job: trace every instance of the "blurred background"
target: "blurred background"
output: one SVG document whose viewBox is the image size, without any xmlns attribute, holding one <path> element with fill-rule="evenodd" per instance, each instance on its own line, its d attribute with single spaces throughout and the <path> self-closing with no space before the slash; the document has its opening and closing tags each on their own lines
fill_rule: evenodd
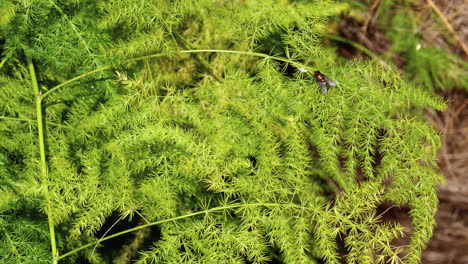
<svg viewBox="0 0 468 264">
<path fill-rule="evenodd" d="M 336 47 L 337 60 L 344 64 L 346 60 L 371 58 L 379 60 L 383 64 L 394 65 L 409 82 L 414 82 L 446 99 L 449 108 L 444 112 L 436 112 L 431 109 L 426 109 L 424 117 L 441 132 L 442 145 L 438 153 L 438 163 L 446 183 L 440 186 L 439 193 L 440 206 L 436 214 L 437 225 L 432 239 L 423 254 L 422 263 L 468 263 L 468 91 L 468 0 L 405 0 L 401 1 L 383 0 L 337 0 L 339 8 L 330 22 L 325 46 Z M 404 208 L 392 208 L 388 217 L 400 222 L 411 229 L 408 217 L 408 211 Z M 401 244 L 408 243 L 402 239 Z"/>
</svg>

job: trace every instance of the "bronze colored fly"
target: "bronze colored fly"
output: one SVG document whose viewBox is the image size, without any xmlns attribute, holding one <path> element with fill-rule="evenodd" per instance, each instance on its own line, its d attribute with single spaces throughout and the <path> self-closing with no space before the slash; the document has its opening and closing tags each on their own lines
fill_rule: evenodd
<svg viewBox="0 0 468 264">
<path fill-rule="evenodd" d="M 320 87 L 321 87 L 325 95 L 327 94 L 327 89 L 328 91 L 329 86 L 337 86 L 337 82 L 334 80 L 330 79 L 325 75 L 320 72 L 318 70 L 314 72 L 314 76 L 319 86 Z"/>
</svg>

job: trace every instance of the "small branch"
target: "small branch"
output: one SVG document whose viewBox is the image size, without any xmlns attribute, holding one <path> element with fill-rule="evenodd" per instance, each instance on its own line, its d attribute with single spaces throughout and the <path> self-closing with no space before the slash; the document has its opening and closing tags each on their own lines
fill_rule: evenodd
<svg viewBox="0 0 468 264">
<path fill-rule="evenodd" d="M 437 14 L 450 32 L 457 41 L 462 48 L 468 58 L 468 48 L 464 43 L 456 32 L 450 24 L 445 17 L 438 8 L 432 1 L 433 0 L 426 0 L 426 1 Z"/>
<path fill-rule="evenodd" d="M 289 63 L 296 67 L 302 66 L 304 68 L 308 68 L 310 67 L 305 67 L 300 63 L 287 59 L 279 57 L 277 57 L 262 53 L 240 51 L 228 50 L 221 50 L 207 49 L 205 50 L 185 50 L 178 52 L 181 53 L 201 53 L 205 52 L 222 53 L 230 53 L 237 54 L 250 55 L 260 57 L 264 57 L 262 58 L 268 59 L 270 58 L 278 61 L 282 61 L 288 63 Z"/>
<path fill-rule="evenodd" d="M 380 5 L 381 1 L 382 0 L 375 0 L 370 8 L 370 9 L 368 13 L 367 17 L 363 25 L 362 30 L 366 35 L 368 27 L 370 21 L 372 18 L 376 8 Z"/>
<path fill-rule="evenodd" d="M 201 63 L 205 69 L 209 71 L 214 78 L 219 82 L 221 82 L 220 78 L 219 77 L 215 75 L 215 72 L 213 68 L 206 59 L 201 56 L 202 55 L 195 53 L 197 54 L 194 54 L 199 63 Z M 185 40 L 185 38 L 176 32 L 173 32 L 176 38 L 177 38 L 180 40 L 183 47 L 183 48 L 193 50 L 193 48 L 188 41 Z"/>
<path fill-rule="evenodd" d="M 37 122 L 37 120 L 30 119 L 24 118 L 9 117 L 7 116 L 0 116 L 0 119 L 4 119 L 13 120 L 20 121 L 33 122 Z"/>
<path fill-rule="evenodd" d="M 52 251 L 52 264 L 58 264 L 58 251 L 57 251 L 55 235 L 54 224 L 51 212 L 50 196 L 48 186 L 48 180 L 46 158 L 45 152 L 44 131 L 42 119 L 43 118 L 42 111 L 42 104 L 41 106 L 42 98 L 41 99 L 42 93 L 39 89 L 38 85 L 35 71 L 34 66 L 30 57 L 27 57 L 28 64 L 29 70 L 31 77 L 31 81 L 36 99 L 36 111 L 38 127 L 38 134 L 40 155 L 41 181 L 44 186 L 44 194 L 46 201 L 46 211 L 48 218 L 50 239 Z"/>
<path fill-rule="evenodd" d="M 0 119 L 12 120 L 28 122 L 37 122 L 37 120 L 30 119 L 24 118 L 19 118 L 4 116 L 0 116 Z M 63 128 L 68 129 L 76 130 L 76 129 L 70 126 L 67 126 L 63 125 L 53 122 L 48 121 L 47 124 L 48 125 L 52 125 L 54 126 Z"/>
<path fill-rule="evenodd" d="M 121 216 L 118 220 L 114 222 L 112 226 L 103 234 L 94 247 L 92 251 L 91 256 L 92 257 L 97 247 L 100 243 L 102 240 L 115 225 L 127 216 L 128 216 L 129 212 L 128 211 L 121 215 Z"/>
<path fill-rule="evenodd" d="M 206 214 L 218 211 L 230 210 L 244 207 L 273 206 L 283 206 L 289 208 L 294 208 L 304 210 L 309 210 L 313 211 L 317 213 L 317 208 L 304 207 L 304 206 L 293 204 L 264 203 L 253 203 L 251 204 L 233 204 L 220 206 L 209 209 L 196 212 L 180 216 L 162 220 L 142 225 L 113 234 L 99 239 L 98 243 L 105 241 L 118 236 L 139 230 L 148 227 L 178 220 L 192 217 L 194 216 Z M 64 254 L 58 257 L 58 260 L 62 259 L 71 255 L 79 251 L 94 245 L 96 244 L 96 242 L 92 242 L 75 249 Z"/>
<path fill-rule="evenodd" d="M 6 62 L 8 58 L 4 58 L 0 63 L 0 68 L 2 68 L 5 63 Z"/>
<path fill-rule="evenodd" d="M 68 80 L 63 83 L 52 88 L 46 92 L 41 96 L 41 100 L 55 90 L 66 85 L 75 81 L 83 78 L 89 75 L 105 70 L 109 68 L 111 68 L 111 66 L 104 66 L 106 67 L 99 68 L 95 70 L 88 72 L 85 73 L 73 78 Z"/>
<path fill-rule="evenodd" d="M 114 64 L 105 66 L 85 73 L 77 76 L 62 83 L 52 88 L 46 92 L 41 96 L 41 100 L 48 95 L 54 91 L 66 85 L 85 77 L 105 70 L 125 63 L 143 60 L 149 59 L 150 58 L 168 56 L 163 53 L 154 54 L 130 59 Z M 208 52 L 217 53 L 227 53 L 248 55 L 260 57 L 267 59 L 273 59 L 278 61 L 282 61 L 290 64 L 298 68 L 300 67 L 305 68 L 312 70 L 309 66 L 306 66 L 298 62 L 288 59 L 273 56 L 261 53 L 227 50 L 214 50 L 208 49 L 206 50 L 184 50 L 176 52 L 178 53 L 204 53 Z"/>
<path fill-rule="evenodd" d="M 327 34 L 324 35 L 324 36 L 329 39 L 341 42 L 348 44 L 357 49 L 360 50 L 373 59 L 374 59 L 380 62 L 381 64 L 386 65 L 387 65 L 387 63 L 377 55 L 362 45 L 353 41 L 347 39 L 339 36 Z"/>
</svg>

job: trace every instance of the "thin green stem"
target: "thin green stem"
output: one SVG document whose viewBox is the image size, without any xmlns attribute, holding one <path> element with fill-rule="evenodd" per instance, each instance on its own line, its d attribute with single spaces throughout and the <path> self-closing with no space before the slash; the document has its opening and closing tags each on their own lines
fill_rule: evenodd
<svg viewBox="0 0 468 264">
<path fill-rule="evenodd" d="M 30 119 L 26 118 L 20 118 L 4 116 L 0 116 L 0 119 L 15 120 L 19 121 L 32 122 L 37 122 L 37 120 Z M 48 125 L 52 125 L 57 127 L 61 127 L 66 129 L 70 129 L 74 130 L 74 128 L 70 126 L 66 126 L 53 122 L 48 121 L 47 124 Z"/>
<path fill-rule="evenodd" d="M 40 95 L 41 100 L 48 95 L 54 91 L 66 85 L 85 77 L 105 70 L 119 65 L 131 62 L 143 60 L 156 57 L 166 56 L 168 54 L 161 53 L 156 54 L 134 58 L 110 65 L 105 66 L 94 70 L 77 76 L 62 83 L 52 88 L 46 92 L 41 96 Z M 266 59 L 273 59 L 278 61 L 282 61 L 290 64 L 296 67 L 301 67 L 308 70 L 312 71 L 312 69 L 306 65 L 300 63 L 289 59 L 267 55 L 267 54 L 252 52 L 237 51 L 229 50 L 214 50 L 209 49 L 205 50 L 182 50 L 177 53 L 202 53 L 206 52 L 219 53 L 225 53 L 238 54 L 249 55 L 253 56 L 262 57 Z"/>
<path fill-rule="evenodd" d="M 46 92 L 41 96 L 41 99 L 45 98 L 48 95 L 54 91 L 66 85 L 83 78 L 88 76 L 108 69 L 119 65 L 131 62 L 143 60 L 151 58 L 164 56 L 167 54 L 159 53 L 157 54 L 149 55 L 131 59 L 125 60 L 121 62 L 110 65 L 104 66 L 100 68 L 93 70 L 77 76 L 62 83 L 52 88 Z"/>
<path fill-rule="evenodd" d="M 213 68 L 208 61 L 199 54 L 198 53 L 194 53 L 196 59 L 206 68 L 217 81 L 221 82 L 220 78 L 215 75 L 215 72 Z M 193 49 L 189 42 L 185 40 L 185 38 L 176 32 L 172 32 L 175 36 L 177 38 L 182 42 L 182 46 L 186 49 L 188 49 L 193 50 Z"/>
<path fill-rule="evenodd" d="M 38 133 L 40 153 L 41 177 L 41 181 L 44 186 L 44 194 L 46 201 L 46 203 L 48 218 L 50 239 L 52 251 L 52 263 L 54 264 L 58 263 L 57 254 L 54 225 L 53 219 L 51 214 L 51 210 L 50 197 L 48 187 L 48 177 L 46 159 L 45 151 L 44 132 L 43 124 L 42 119 L 43 117 L 42 112 L 41 97 L 40 99 L 41 92 L 39 89 L 35 72 L 34 66 L 30 57 L 27 58 L 29 70 L 31 76 L 31 80 L 35 96 L 36 96 L 36 111 L 38 127 Z"/>
<path fill-rule="evenodd" d="M 147 224 L 151 223 L 139 212 L 137 211 L 139 210 L 135 210 L 135 211 Z"/>
<path fill-rule="evenodd" d="M 52 88 L 41 96 L 40 97 L 41 101 L 44 98 L 49 94 L 54 91 L 68 84 L 93 74 L 108 69 L 112 67 L 112 65 L 108 65 L 110 66 L 105 66 L 89 72 L 87 72 L 62 83 Z"/>
<path fill-rule="evenodd" d="M 153 76 L 151 68 L 149 64 L 148 60 L 145 60 L 145 64 L 147 68 L 149 76 L 151 81 L 153 81 Z"/>
<path fill-rule="evenodd" d="M 0 63 L 0 67 L 1 69 L 6 62 L 8 58 L 4 58 Z"/>
<path fill-rule="evenodd" d="M 378 61 L 383 61 L 380 57 L 376 55 L 368 49 L 358 43 L 355 42 L 339 36 L 327 34 L 324 35 L 324 36 L 329 39 L 341 42 L 348 44 L 357 49 L 360 50 L 373 59 L 380 60 Z"/>
<path fill-rule="evenodd" d="M 240 51 L 226 50 L 221 50 L 208 49 L 204 50 L 183 50 L 178 52 L 181 53 L 202 53 L 206 52 L 219 53 L 231 53 L 236 54 L 249 55 L 266 58 L 268 59 L 270 58 L 279 61 L 281 61 L 289 63 L 295 66 L 298 66 L 306 68 L 306 66 L 302 65 L 302 64 L 292 60 L 284 58 L 272 56 L 267 54 L 261 53 Z"/>
<path fill-rule="evenodd" d="M 37 122 L 37 120 L 30 119 L 24 118 L 9 117 L 7 116 L 0 116 L 0 119 L 2 119 L 15 120 L 20 121 L 33 122 Z"/>
<path fill-rule="evenodd" d="M 228 210 L 237 208 L 242 207 L 269 206 L 278 206 L 293 207 L 301 209 L 311 210 L 317 212 L 318 212 L 317 208 L 313 209 L 302 206 L 295 204 L 289 204 L 267 203 L 254 203 L 252 204 L 234 204 L 215 207 L 207 210 L 200 211 L 193 213 L 180 216 L 159 221 L 150 223 L 132 228 L 106 237 L 99 240 L 99 243 L 121 235 L 123 235 L 135 231 L 148 227 L 169 222 L 183 219 L 188 218 L 199 215 L 206 214 L 217 211 Z M 92 242 L 75 249 L 62 255 L 58 257 L 58 260 L 62 259 L 71 255 L 81 250 L 92 246 L 96 244 L 96 242 Z"/>
</svg>

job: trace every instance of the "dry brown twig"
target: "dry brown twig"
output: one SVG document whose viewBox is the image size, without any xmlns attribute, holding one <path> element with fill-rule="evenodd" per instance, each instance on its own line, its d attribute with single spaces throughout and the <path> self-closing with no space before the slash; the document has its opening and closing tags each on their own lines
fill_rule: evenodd
<svg viewBox="0 0 468 264">
<path fill-rule="evenodd" d="M 380 4 L 382 2 L 379 0 L 375 0 L 370 8 L 369 12 L 368 13 L 367 17 L 363 25 L 362 30 L 364 32 L 364 36 L 366 34 L 369 23 L 371 19 L 372 19 L 375 12 L 375 11 Z"/>
<path fill-rule="evenodd" d="M 453 28 L 442 13 L 438 8 L 433 2 L 432 0 L 426 0 L 426 1 L 437 14 L 440 18 L 444 24 L 454 37 L 462 48 L 468 58 L 468 48 L 461 39 L 460 37 Z"/>
</svg>

